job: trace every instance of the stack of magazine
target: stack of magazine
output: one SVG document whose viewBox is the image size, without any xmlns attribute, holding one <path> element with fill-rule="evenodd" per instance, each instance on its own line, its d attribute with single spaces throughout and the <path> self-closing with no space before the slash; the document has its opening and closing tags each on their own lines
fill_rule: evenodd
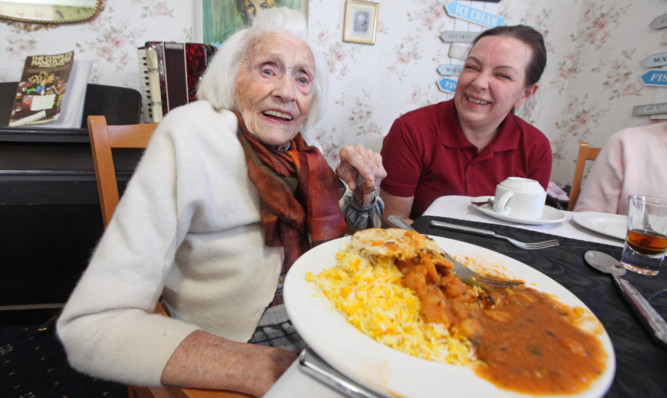
<svg viewBox="0 0 667 398">
<path fill-rule="evenodd" d="M 83 111 L 86 89 L 92 65 L 91 60 L 75 60 L 74 51 L 65 53 L 50 55 L 37 55 L 27 57 L 21 78 L 18 85 L 13 106 L 10 113 L 9 126 L 15 127 L 22 126 L 53 128 L 79 128 L 82 123 Z"/>
</svg>

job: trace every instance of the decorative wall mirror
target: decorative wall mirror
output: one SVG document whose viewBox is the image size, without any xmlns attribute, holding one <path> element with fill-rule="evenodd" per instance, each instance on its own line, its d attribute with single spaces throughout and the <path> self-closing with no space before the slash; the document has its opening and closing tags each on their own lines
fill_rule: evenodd
<svg viewBox="0 0 667 398">
<path fill-rule="evenodd" d="M 0 21 L 7 23 L 21 29 L 28 31 L 33 31 L 44 28 L 51 28 L 61 24 L 68 24 L 84 22 L 91 20 L 97 16 L 104 7 L 105 0 L 0 0 Z"/>
</svg>

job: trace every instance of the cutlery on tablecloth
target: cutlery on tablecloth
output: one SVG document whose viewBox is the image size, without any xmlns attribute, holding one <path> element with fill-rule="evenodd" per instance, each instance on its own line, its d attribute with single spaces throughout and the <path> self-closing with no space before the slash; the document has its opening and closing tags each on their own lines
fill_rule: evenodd
<svg viewBox="0 0 667 398">
<path fill-rule="evenodd" d="M 356 382 L 348 378 L 333 368 L 315 353 L 314 351 L 307 347 L 300 352 L 299 359 L 300 368 L 307 374 L 323 383 L 348 396 L 358 398 L 380 398 L 387 396 L 378 394 L 362 386 Z"/>
<path fill-rule="evenodd" d="M 498 288 L 507 288 L 523 284 L 523 281 L 513 280 L 505 280 L 481 275 L 471 269 L 462 263 L 456 260 L 452 256 L 445 252 L 444 253 L 445 258 L 454 264 L 454 273 L 465 282 L 470 282 L 471 279 L 484 284 Z M 388 221 L 397 227 L 403 229 L 411 230 L 417 232 L 417 231 L 400 217 L 393 215 L 388 216 Z"/>
<path fill-rule="evenodd" d="M 488 207 L 493 207 L 494 199 L 496 199 L 492 196 L 488 198 L 488 199 L 480 201 L 472 200 L 471 202 L 472 204 L 480 207 L 485 205 L 487 204 L 490 206 Z"/>
<path fill-rule="evenodd" d="M 479 235 L 504 239 L 516 246 L 523 249 L 530 250 L 542 249 L 557 246 L 559 245 L 559 241 L 554 239 L 540 242 L 524 242 L 501 235 L 497 234 L 494 231 L 477 228 L 448 223 L 440 221 L 432 220 L 430 226 L 437 228 L 461 231 L 473 233 Z"/>
<path fill-rule="evenodd" d="M 644 324 L 651 333 L 653 337 L 663 344 L 667 344 L 667 323 L 664 319 L 636 289 L 630 282 L 622 278 L 626 271 L 619 261 L 607 254 L 599 251 L 590 250 L 585 253 L 584 258 L 589 265 L 597 270 L 611 275 L 625 298 L 632 306 L 640 316 Z"/>
</svg>

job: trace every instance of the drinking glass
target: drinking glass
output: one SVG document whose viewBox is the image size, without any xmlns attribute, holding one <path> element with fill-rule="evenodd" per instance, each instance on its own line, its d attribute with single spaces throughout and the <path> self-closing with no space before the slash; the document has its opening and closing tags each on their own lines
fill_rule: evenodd
<svg viewBox="0 0 667 398">
<path fill-rule="evenodd" d="M 627 232 L 621 262 L 625 268 L 631 271 L 647 275 L 657 275 L 662 264 L 667 250 L 667 199 L 642 195 L 629 195 L 629 202 Z"/>
</svg>

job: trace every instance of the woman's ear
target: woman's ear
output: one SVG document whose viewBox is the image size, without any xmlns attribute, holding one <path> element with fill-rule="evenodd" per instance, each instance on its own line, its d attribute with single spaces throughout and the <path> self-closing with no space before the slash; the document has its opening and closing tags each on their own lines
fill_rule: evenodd
<svg viewBox="0 0 667 398">
<path fill-rule="evenodd" d="M 531 96 L 533 96 L 539 87 L 539 82 L 536 83 L 526 88 L 525 88 L 523 92 L 523 94 L 515 103 L 513 107 L 515 109 L 519 107 L 525 103 Z"/>
</svg>

